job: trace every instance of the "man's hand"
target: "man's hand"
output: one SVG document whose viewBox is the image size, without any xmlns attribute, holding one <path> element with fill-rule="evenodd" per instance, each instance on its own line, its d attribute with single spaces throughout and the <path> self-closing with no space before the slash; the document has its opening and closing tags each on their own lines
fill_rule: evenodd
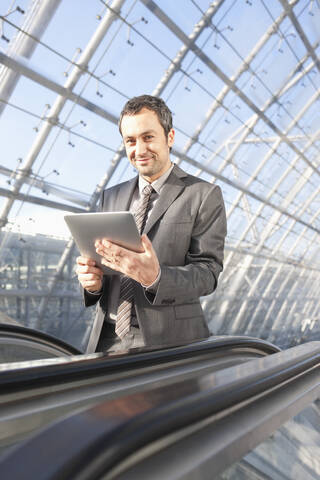
<svg viewBox="0 0 320 480">
<path fill-rule="evenodd" d="M 77 266 L 76 271 L 78 279 L 83 288 L 90 292 L 93 292 L 101 290 L 102 286 L 103 273 L 101 269 L 96 266 L 96 262 L 91 259 L 80 256 L 76 258 Z"/>
<path fill-rule="evenodd" d="M 153 248 L 152 244 L 145 233 L 142 237 L 142 245 L 144 249 L 143 253 L 138 253 L 119 246 L 106 239 L 98 240 L 95 245 L 97 253 L 102 256 L 102 263 L 106 266 L 118 271 L 135 280 L 145 286 L 149 286 L 156 280 L 160 270 L 159 262 L 156 253 Z"/>
</svg>

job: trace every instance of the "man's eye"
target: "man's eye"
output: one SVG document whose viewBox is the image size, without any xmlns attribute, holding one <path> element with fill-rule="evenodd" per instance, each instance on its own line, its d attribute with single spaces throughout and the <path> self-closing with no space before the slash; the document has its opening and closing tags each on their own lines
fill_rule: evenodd
<svg viewBox="0 0 320 480">
<path fill-rule="evenodd" d="M 133 144 L 134 143 L 134 139 L 129 139 L 125 142 L 128 144 Z"/>
<path fill-rule="evenodd" d="M 150 140 L 154 137 L 152 135 L 148 135 L 146 136 L 145 137 L 146 140 Z"/>
</svg>

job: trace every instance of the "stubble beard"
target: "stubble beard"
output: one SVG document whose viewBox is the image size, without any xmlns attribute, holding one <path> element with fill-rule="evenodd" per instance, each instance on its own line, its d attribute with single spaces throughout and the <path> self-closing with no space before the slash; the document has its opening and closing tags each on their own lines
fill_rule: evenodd
<svg viewBox="0 0 320 480">
<path fill-rule="evenodd" d="M 139 165 L 135 159 L 135 167 L 136 169 L 141 175 L 150 177 L 158 173 L 159 171 L 160 166 L 158 162 L 157 157 L 153 154 L 149 156 L 151 160 L 145 165 Z"/>
</svg>

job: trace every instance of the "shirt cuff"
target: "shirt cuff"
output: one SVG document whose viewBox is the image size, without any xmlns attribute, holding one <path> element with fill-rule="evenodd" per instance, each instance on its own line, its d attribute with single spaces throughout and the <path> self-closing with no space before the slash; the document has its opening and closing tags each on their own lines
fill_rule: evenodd
<svg viewBox="0 0 320 480">
<path fill-rule="evenodd" d="M 143 288 L 154 293 L 156 290 L 160 281 L 161 275 L 161 269 L 160 267 L 158 275 L 154 282 L 148 286 L 141 284 Z"/>
<path fill-rule="evenodd" d="M 102 289 L 98 290 L 100 291 L 91 291 L 93 292 L 86 290 L 87 293 L 94 295 L 98 295 L 102 294 Z"/>
</svg>

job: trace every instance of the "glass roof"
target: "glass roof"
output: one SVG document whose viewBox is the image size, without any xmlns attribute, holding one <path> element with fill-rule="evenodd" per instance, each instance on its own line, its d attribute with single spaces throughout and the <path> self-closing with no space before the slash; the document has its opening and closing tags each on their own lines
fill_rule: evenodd
<svg viewBox="0 0 320 480">
<path fill-rule="evenodd" d="M 272 325 L 281 325 L 283 337 L 290 322 L 288 315 L 296 319 L 290 327 L 300 337 L 302 323 L 308 321 L 315 334 L 320 304 L 315 286 L 320 284 L 320 61 L 320 2 L 316 0 L 177 0 L 128 0 L 73 2 L 37 0 L 2 0 L 0 8 L 0 136 L 2 152 L 0 166 L 0 220 L 4 232 L 23 231 L 32 223 L 33 231 L 48 235 L 68 238 L 68 232 L 63 220 L 65 212 L 95 209 L 101 189 L 132 177 L 135 173 L 125 158 L 117 123 L 119 114 L 127 98 L 145 93 L 161 96 L 172 111 L 177 136 L 171 158 L 187 171 L 221 186 L 227 210 L 228 230 L 224 270 L 217 293 L 203 300 L 214 333 L 247 333 L 266 336 Z M 51 289 L 42 295 L 50 297 Z"/>
</svg>

